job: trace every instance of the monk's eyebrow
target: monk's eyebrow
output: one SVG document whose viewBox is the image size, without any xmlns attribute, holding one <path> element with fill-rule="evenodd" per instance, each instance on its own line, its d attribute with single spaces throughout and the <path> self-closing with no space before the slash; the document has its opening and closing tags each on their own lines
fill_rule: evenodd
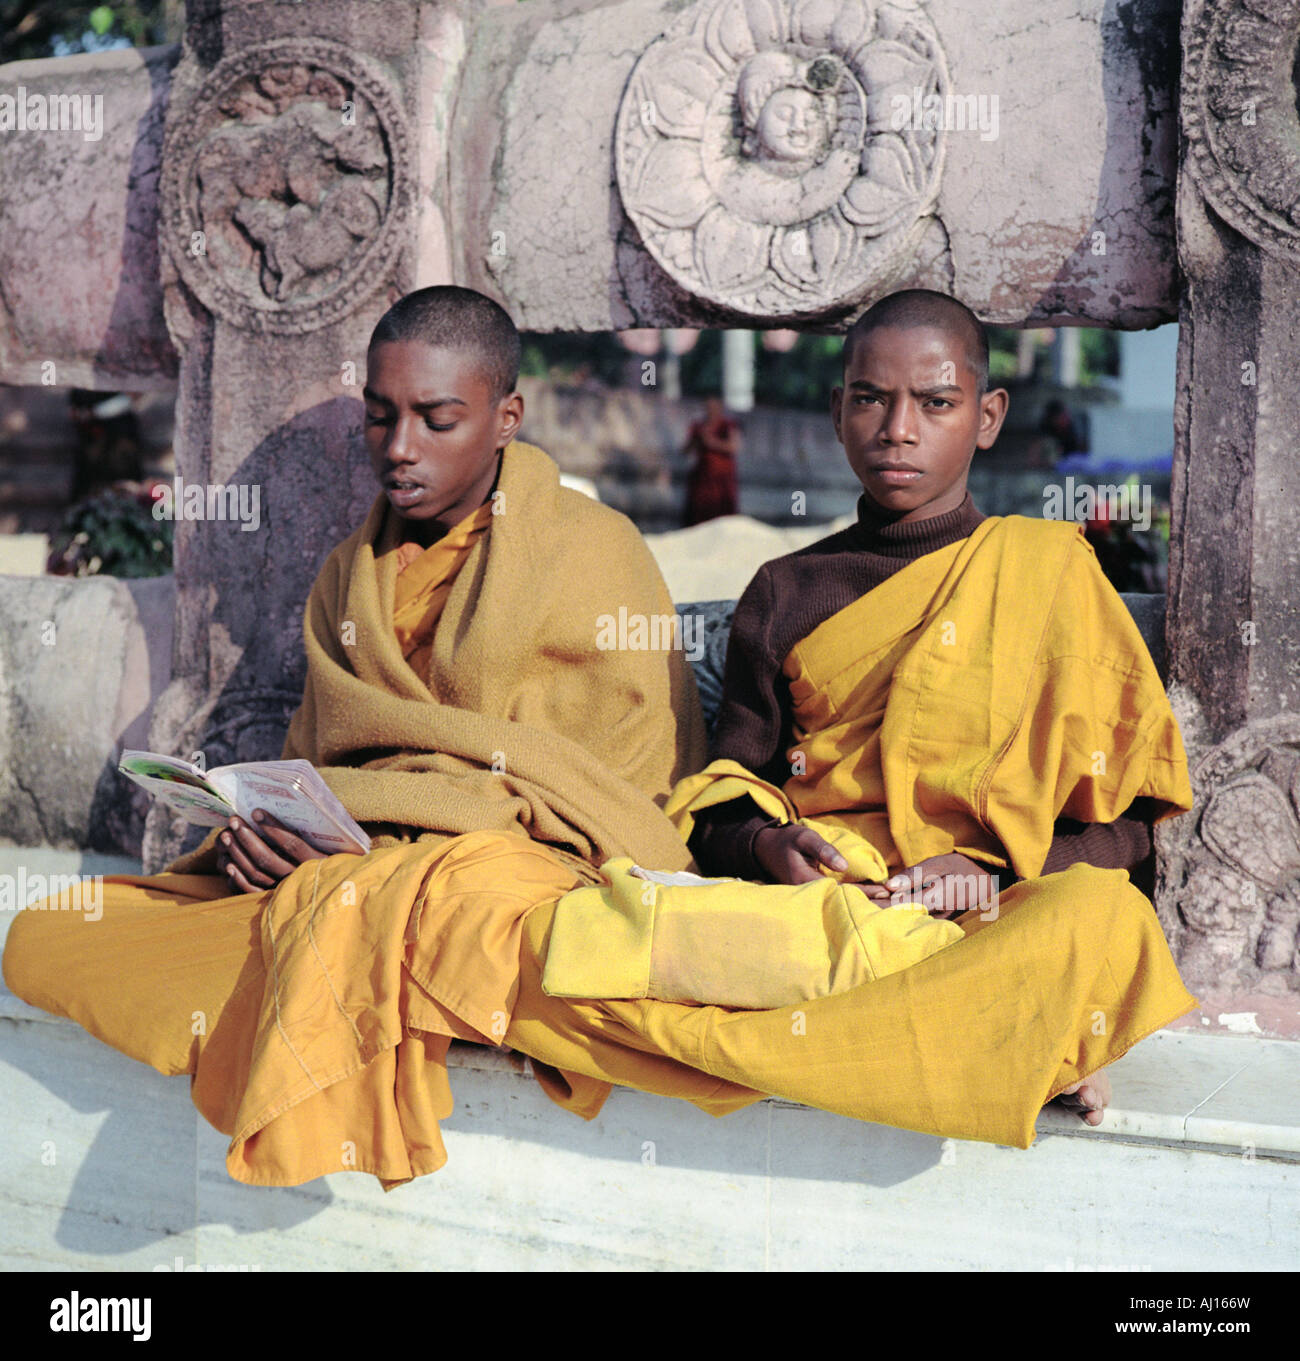
<svg viewBox="0 0 1300 1361">
<path fill-rule="evenodd" d="M 959 385 L 951 384 L 943 384 L 929 387 L 911 389 L 915 396 L 932 396 L 951 393 L 962 394 L 963 390 Z M 879 386 L 866 380 L 855 380 L 849 384 L 850 390 L 886 395 L 890 390 Z"/>
<path fill-rule="evenodd" d="M 463 400 L 452 396 L 438 397 L 412 403 L 412 409 L 419 411 L 431 410 L 439 407 L 451 405 L 464 406 L 468 405 Z M 363 386 L 363 399 L 387 407 L 394 407 L 392 400 L 372 390 L 367 386 Z"/>
</svg>

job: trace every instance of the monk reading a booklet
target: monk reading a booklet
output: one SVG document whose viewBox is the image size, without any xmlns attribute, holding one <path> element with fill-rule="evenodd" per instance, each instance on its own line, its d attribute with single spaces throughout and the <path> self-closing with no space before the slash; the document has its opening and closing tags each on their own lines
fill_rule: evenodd
<svg viewBox="0 0 1300 1361">
<path fill-rule="evenodd" d="M 690 864 L 688 849 L 660 808 L 674 781 L 705 761 L 704 729 L 690 669 L 681 647 L 602 648 L 597 623 L 624 610 L 639 620 L 675 620 L 672 604 L 652 556 L 630 520 L 561 484 L 554 462 L 517 438 L 524 402 L 515 389 L 521 347 L 512 321 L 493 301 L 466 289 L 439 286 L 404 297 L 378 322 L 368 351 L 364 437 L 380 491 L 363 525 L 327 557 L 305 610 L 306 684 L 282 757 L 309 760 L 373 841 L 370 854 L 324 856 L 270 818 L 254 827 L 239 817 L 159 875 L 107 877 L 97 923 L 70 912 L 27 910 L 13 922 L 4 956 L 5 981 L 20 998 L 78 1022 L 98 1038 L 166 1073 L 190 1073 L 197 1108 L 231 1139 L 230 1174 L 249 1183 L 294 1184 L 334 1170 L 365 1170 L 393 1183 L 436 1169 L 446 1160 L 436 1122 L 454 1109 L 443 1060 L 452 1037 L 499 1044 L 515 995 L 523 915 L 535 904 L 599 877 L 595 866 L 622 854 L 674 869 Z"/>
</svg>

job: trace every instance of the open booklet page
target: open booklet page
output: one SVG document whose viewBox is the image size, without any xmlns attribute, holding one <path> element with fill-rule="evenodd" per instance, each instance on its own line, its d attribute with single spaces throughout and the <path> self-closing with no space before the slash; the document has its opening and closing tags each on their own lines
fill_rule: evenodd
<svg viewBox="0 0 1300 1361">
<path fill-rule="evenodd" d="M 206 826 L 224 825 L 235 813 L 256 825 L 251 816 L 257 808 L 265 810 L 319 850 L 329 853 L 369 851 L 371 839 L 346 811 L 309 762 L 299 760 L 250 763 L 221 767 L 205 772 L 180 759 L 147 752 L 126 751 L 119 762 L 119 770 L 190 822 Z"/>
</svg>

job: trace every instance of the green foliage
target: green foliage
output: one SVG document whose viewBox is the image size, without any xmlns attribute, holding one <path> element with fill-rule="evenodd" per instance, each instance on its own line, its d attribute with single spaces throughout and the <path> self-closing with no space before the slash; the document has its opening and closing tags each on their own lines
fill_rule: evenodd
<svg viewBox="0 0 1300 1361">
<path fill-rule="evenodd" d="M 1102 376 L 1118 377 L 1119 373 L 1119 337 L 1116 331 L 1097 328 L 1085 328 L 1081 330 L 1080 343 L 1081 352 L 1080 383 L 1084 386 L 1094 386 Z"/>
<path fill-rule="evenodd" d="M 118 0 L 114 3 L 56 0 L 0 0 L 0 60 L 7 61 L 60 56 L 118 46 L 150 46 L 179 40 L 184 26 L 183 0 Z"/>
<path fill-rule="evenodd" d="M 723 388 L 721 331 L 703 331 L 691 351 L 681 357 L 681 380 L 683 397 L 695 399 L 720 394 Z"/>
<path fill-rule="evenodd" d="M 842 337 L 804 334 L 799 336 L 791 350 L 784 353 L 766 350 L 756 335 L 755 401 L 757 405 L 824 412 L 828 409 L 831 389 L 842 381 Z"/>
<path fill-rule="evenodd" d="M 168 519 L 157 520 L 153 515 L 154 500 L 150 487 L 125 484 L 98 493 L 70 507 L 53 539 L 47 569 L 54 574 L 82 576 L 98 574 L 129 578 L 163 575 L 172 570 L 172 522 Z"/>
<path fill-rule="evenodd" d="M 1014 328 L 987 327 L 989 343 L 989 377 L 991 385 L 999 385 L 1015 380 L 1017 376 L 1018 366 L 1017 350 L 1020 332 Z"/>
<path fill-rule="evenodd" d="M 521 375 L 563 382 L 580 382 L 585 379 L 595 379 L 605 386 L 618 387 L 623 383 L 625 369 L 632 356 L 622 346 L 613 333 L 575 334 L 521 333 Z"/>
</svg>

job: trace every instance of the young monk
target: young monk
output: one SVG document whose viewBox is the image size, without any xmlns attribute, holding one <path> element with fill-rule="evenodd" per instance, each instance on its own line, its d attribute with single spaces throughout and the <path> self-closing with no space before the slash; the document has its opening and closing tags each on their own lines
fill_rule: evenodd
<svg viewBox="0 0 1300 1361">
<path fill-rule="evenodd" d="M 1135 625 L 1076 525 L 980 515 L 966 490 L 973 453 L 993 446 L 1007 411 L 1007 392 L 989 389 L 984 328 L 964 306 L 940 294 L 913 290 L 884 299 L 862 317 L 845 340 L 844 385 L 832 394 L 833 427 L 863 488 L 857 525 L 761 569 L 734 612 L 715 762 L 677 787 L 668 806 L 705 872 L 754 883 L 633 889 L 626 865 L 610 866 L 609 886 L 580 888 L 526 921 L 524 975 L 508 1042 L 571 1073 L 571 1089 L 556 1096 L 590 1115 L 612 1080 L 688 1096 L 719 1113 L 742 1100 L 747 1087 L 904 1128 L 1026 1146 L 1043 1101 L 1064 1093 L 1089 1124 L 1099 1123 L 1110 1091 L 1102 1069 L 1134 1042 L 1192 1007 L 1151 907 L 1125 873 L 1150 852 L 1149 820 L 1191 807 L 1185 752 L 1161 683 Z M 915 949 L 909 966 L 889 971 L 842 963 L 904 905 L 919 900 L 959 935 Z M 801 893 L 783 937 L 762 883 L 811 887 L 813 917 Z M 829 875 L 884 913 L 873 919 L 823 887 Z M 682 1005 L 743 998 L 753 1011 Z M 584 955 L 584 938 L 601 932 L 610 947 Z"/>
<path fill-rule="evenodd" d="M 836 436 L 863 488 L 856 525 L 761 569 L 737 606 L 715 753 L 782 787 L 801 812 L 826 813 L 858 830 L 890 858 L 889 809 L 870 807 L 875 789 L 857 788 L 846 805 L 843 779 L 829 796 L 815 791 L 824 777 L 795 774 L 787 758 L 808 736 L 808 700 L 784 664 L 792 649 L 843 610 L 847 627 L 850 607 L 915 561 L 965 541 L 987 519 L 975 508 L 966 484 L 973 453 L 993 447 L 1008 410 L 1008 393 L 988 386 L 988 342 L 980 320 L 958 301 L 925 289 L 885 297 L 862 317 L 845 339 L 843 385 L 832 392 L 831 413 Z M 845 859 L 822 835 L 803 823 L 770 816 L 746 793 L 728 801 L 711 803 L 695 821 L 690 848 L 707 872 L 791 884 L 817 879 L 823 866 L 843 872 Z M 994 899 L 1017 878 L 995 838 L 974 839 L 976 845 L 909 864 L 882 883 L 862 885 L 869 899 L 882 904 L 915 885 L 934 916 L 949 919 Z M 1077 863 L 1132 871 L 1152 850 L 1149 825 L 1156 811 L 1149 798 L 1141 797 L 1107 822 L 1057 816 L 1040 872 L 1055 873 Z M 1088 1124 L 1098 1125 L 1112 1093 L 1103 1070 L 1063 1092 L 1060 1103 L 1079 1110 Z M 1169 741 L 1178 736 L 1169 717 Z"/>
<path fill-rule="evenodd" d="M 453 1109 L 444 1061 L 451 1038 L 499 1043 L 514 1005 L 523 916 L 532 906 L 599 877 L 594 866 L 621 854 L 684 868 L 690 855 L 660 807 L 675 780 L 704 761 L 704 733 L 693 681 L 681 647 L 635 650 L 601 647 L 596 621 L 624 608 L 645 618 L 673 619 L 672 603 L 648 548 L 626 518 L 559 483 L 555 463 L 520 440 L 519 339 L 510 318 L 491 300 L 463 288 L 434 287 L 407 296 L 382 317 L 370 340 L 365 391 L 365 445 L 380 490 L 364 523 L 327 557 L 304 611 L 307 682 L 282 755 L 311 760 L 374 841 L 370 854 L 323 856 L 273 819 L 234 820 L 159 875 L 106 878 L 100 920 L 92 926 L 67 912 L 25 911 L 13 922 L 3 959 L 6 984 L 28 1003 L 71 1018 L 108 1044 L 169 1074 L 191 1073 L 193 1100 L 209 1122 L 232 1137 L 227 1167 L 239 1181 L 293 1185 L 334 1170 L 368 1170 L 391 1186 L 445 1162 L 437 1121 Z"/>
</svg>

